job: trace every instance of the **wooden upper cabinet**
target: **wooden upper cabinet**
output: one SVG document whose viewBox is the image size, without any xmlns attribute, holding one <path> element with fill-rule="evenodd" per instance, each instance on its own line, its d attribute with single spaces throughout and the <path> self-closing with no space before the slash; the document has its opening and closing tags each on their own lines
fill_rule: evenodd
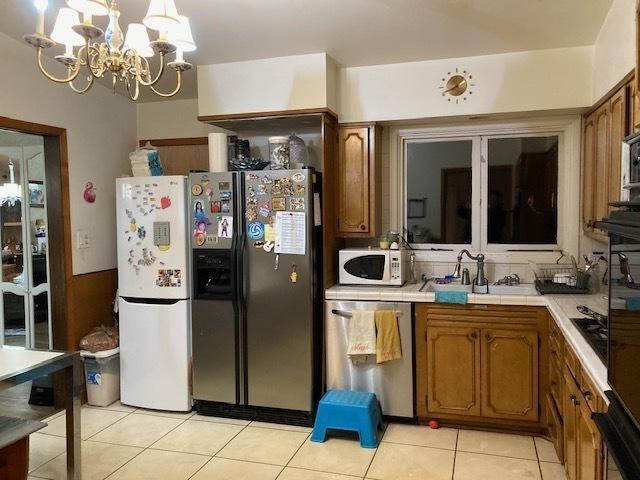
<svg viewBox="0 0 640 480">
<path fill-rule="evenodd" d="M 539 365 L 539 348 L 537 331 L 513 330 L 488 328 L 482 330 L 482 412 L 485 417 L 534 421 L 538 421 L 539 417 L 538 377 Z"/>
<path fill-rule="evenodd" d="M 594 120 L 595 130 L 595 134 L 594 138 L 595 144 L 595 161 L 594 186 L 593 191 L 595 204 L 594 207 L 594 220 L 598 221 L 608 216 L 608 210 L 611 160 L 610 153 L 610 103 L 606 103 L 596 111 Z"/>
<path fill-rule="evenodd" d="M 583 159 L 582 163 L 583 167 L 582 182 L 582 220 L 584 231 L 591 231 L 593 227 L 592 223 L 595 215 L 594 208 L 595 204 L 593 196 L 593 190 L 595 171 L 595 112 L 584 119 L 583 134 Z"/>
<path fill-rule="evenodd" d="M 622 140 L 626 137 L 629 130 L 628 124 L 629 120 L 628 115 L 628 87 L 624 85 L 612 98 L 610 102 L 610 149 L 609 194 L 608 203 L 613 202 L 620 201 L 621 187 L 621 152 Z"/>
<path fill-rule="evenodd" d="M 481 380 L 480 367 L 481 358 L 480 349 L 480 330 L 476 328 L 465 327 L 435 326 L 427 326 L 427 376 L 428 380 L 427 395 L 427 409 L 430 414 L 445 414 L 478 416 L 481 414 L 480 395 L 480 384 Z"/>
<path fill-rule="evenodd" d="M 381 150 L 377 146 L 379 139 L 379 127 L 373 125 L 352 125 L 339 127 L 339 158 L 338 199 L 337 203 L 338 217 L 338 234 L 343 237 L 374 237 L 378 232 L 378 226 L 380 215 L 380 194 L 379 190 L 380 180 L 380 167 L 378 159 Z"/>
</svg>

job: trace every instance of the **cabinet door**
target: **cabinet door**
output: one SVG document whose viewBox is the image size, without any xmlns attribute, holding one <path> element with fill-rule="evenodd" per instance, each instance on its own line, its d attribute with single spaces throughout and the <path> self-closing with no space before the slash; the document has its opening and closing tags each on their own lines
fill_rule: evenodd
<svg viewBox="0 0 640 480">
<path fill-rule="evenodd" d="M 547 414 L 549 436 L 554 446 L 559 459 L 562 463 L 564 458 L 563 424 L 562 419 L 558 411 L 554 398 L 549 393 L 546 398 Z"/>
<path fill-rule="evenodd" d="M 591 418 L 591 411 L 585 401 L 580 396 L 575 400 L 576 422 L 576 435 L 578 452 L 577 477 L 580 480 L 601 480 L 602 450 L 602 441 L 597 427 Z"/>
<path fill-rule="evenodd" d="M 563 417 L 564 439 L 564 465 L 568 480 L 577 480 L 577 417 L 574 403 L 577 398 L 577 387 L 569 371 L 565 366 L 564 371 L 563 394 Z"/>
<path fill-rule="evenodd" d="M 370 147 L 370 129 L 366 127 L 340 127 L 339 142 L 339 229 L 340 233 L 369 233 L 371 224 L 370 219 L 371 195 L 370 186 L 371 164 Z"/>
<path fill-rule="evenodd" d="M 539 353 L 538 336 L 537 331 L 508 330 L 498 329 L 482 329 L 482 416 L 487 417 L 518 420 L 537 421 L 539 417 L 538 376 L 538 357 Z"/>
<path fill-rule="evenodd" d="M 585 118 L 583 129 L 583 162 L 582 191 L 582 222 L 584 231 L 591 231 L 593 219 L 595 218 L 594 207 L 595 207 L 594 196 L 595 157 L 595 112 Z"/>
<path fill-rule="evenodd" d="M 479 416 L 481 412 L 480 405 L 480 350 L 479 329 L 466 327 L 451 327 L 427 326 L 427 355 L 428 365 L 427 369 L 428 383 L 427 396 L 428 412 L 432 414 L 443 413 L 461 415 Z"/>
<path fill-rule="evenodd" d="M 609 103 L 606 103 L 595 112 L 595 133 L 594 137 L 595 145 L 595 167 L 594 186 L 593 190 L 595 203 L 594 208 L 594 220 L 598 221 L 608 216 L 609 209 L 608 205 L 609 199 L 610 171 L 610 112 Z"/>
<path fill-rule="evenodd" d="M 628 129 L 628 88 L 625 84 L 611 99 L 610 104 L 611 119 L 610 124 L 610 152 L 609 157 L 610 161 L 609 184 L 609 202 L 615 202 L 620 200 L 621 187 L 621 147 L 623 138 L 627 137 Z"/>
</svg>

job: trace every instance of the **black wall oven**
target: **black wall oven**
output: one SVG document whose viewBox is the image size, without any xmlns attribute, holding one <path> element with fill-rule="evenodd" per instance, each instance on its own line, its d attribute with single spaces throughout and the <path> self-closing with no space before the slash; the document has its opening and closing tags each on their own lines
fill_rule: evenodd
<svg viewBox="0 0 640 480">
<path fill-rule="evenodd" d="M 605 476 L 607 480 L 631 479 L 636 480 L 640 479 L 640 208 L 632 203 L 626 203 L 621 210 L 614 211 L 609 219 L 598 223 L 596 227 L 609 231 L 609 257 L 608 368 L 608 382 L 612 390 L 607 393 L 610 403 L 607 413 L 593 415 L 607 448 Z"/>
</svg>

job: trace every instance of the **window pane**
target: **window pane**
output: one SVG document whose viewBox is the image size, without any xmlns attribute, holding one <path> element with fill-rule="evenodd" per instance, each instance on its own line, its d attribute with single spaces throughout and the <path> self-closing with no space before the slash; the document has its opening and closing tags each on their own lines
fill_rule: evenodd
<svg viewBox="0 0 640 480">
<path fill-rule="evenodd" d="M 558 161 L 558 136 L 540 137 L 501 138 L 488 140 L 488 169 L 487 234 L 488 243 L 509 244 L 557 244 L 557 183 Z"/>
<path fill-rule="evenodd" d="M 472 140 L 460 140 L 409 144 L 407 155 L 407 217 L 408 241 L 414 243 L 471 244 L 472 194 Z"/>
</svg>

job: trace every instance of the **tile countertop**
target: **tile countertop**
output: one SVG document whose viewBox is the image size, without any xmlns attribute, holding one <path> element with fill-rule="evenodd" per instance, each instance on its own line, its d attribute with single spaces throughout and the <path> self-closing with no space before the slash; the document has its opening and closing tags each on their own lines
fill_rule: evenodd
<svg viewBox="0 0 640 480">
<path fill-rule="evenodd" d="M 607 301 L 602 294 L 580 295 L 534 295 L 530 296 L 516 295 L 469 294 L 467 303 L 474 304 L 484 304 L 538 306 L 546 306 L 549 311 L 591 377 L 603 398 L 607 402 L 604 392 L 611 389 L 607 381 L 607 368 L 570 319 L 584 316 L 575 309 L 579 305 L 585 305 L 597 312 L 606 315 L 608 308 Z M 344 286 L 336 285 L 325 290 L 325 300 L 379 301 L 402 302 L 435 302 L 435 292 L 419 292 L 421 283 L 399 287 Z"/>
</svg>

